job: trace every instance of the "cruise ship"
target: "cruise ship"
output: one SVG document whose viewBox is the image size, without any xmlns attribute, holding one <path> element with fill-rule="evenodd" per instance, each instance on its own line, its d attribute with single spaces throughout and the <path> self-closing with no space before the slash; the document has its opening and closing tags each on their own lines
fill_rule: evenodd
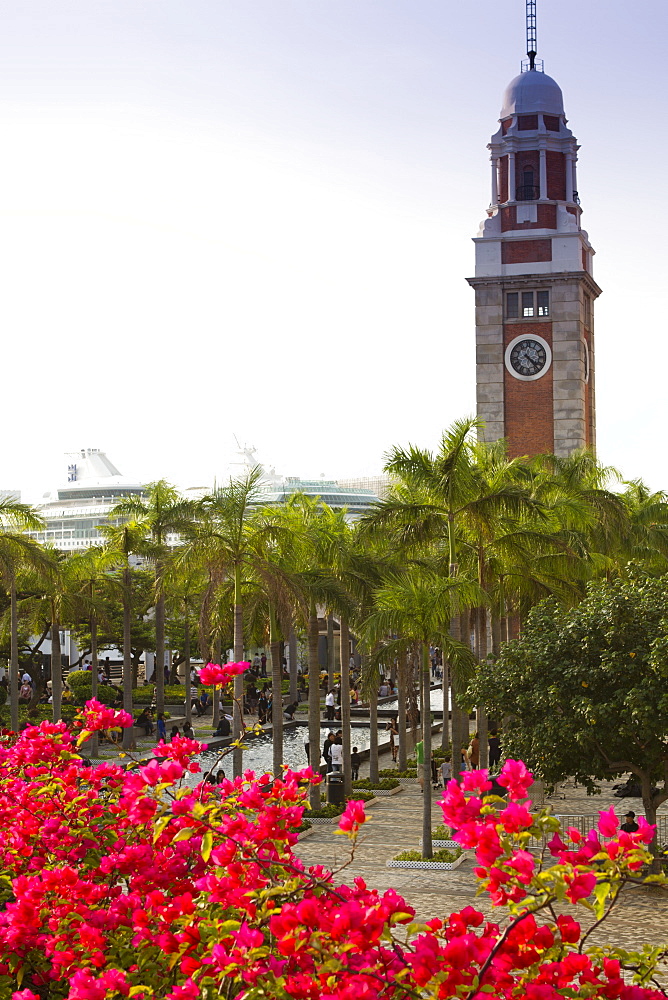
<svg viewBox="0 0 668 1000">
<path fill-rule="evenodd" d="M 134 480 L 123 476 L 103 452 L 98 449 L 88 448 L 68 455 L 67 482 L 53 494 L 46 494 L 43 502 L 36 507 L 46 523 L 44 530 L 30 533 L 36 540 L 62 551 L 75 551 L 101 543 L 102 539 L 97 526 L 108 523 L 108 514 L 121 498 L 131 495 L 141 495 L 144 491 L 143 485 Z"/>
</svg>

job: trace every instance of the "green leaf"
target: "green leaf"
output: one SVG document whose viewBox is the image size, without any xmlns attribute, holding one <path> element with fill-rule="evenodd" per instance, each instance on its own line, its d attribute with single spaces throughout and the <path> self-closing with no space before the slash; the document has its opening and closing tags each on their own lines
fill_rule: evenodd
<svg viewBox="0 0 668 1000">
<path fill-rule="evenodd" d="M 173 839 L 174 843 L 187 840 L 191 838 L 196 832 L 194 828 L 190 827 L 186 827 L 179 831 Z"/>
<path fill-rule="evenodd" d="M 202 838 L 201 853 L 203 860 L 208 861 L 212 852 L 213 844 L 213 834 L 211 830 L 206 830 Z"/>
<path fill-rule="evenodd" d="M 605 911 L 605 905 L 610 893 L 610 884 L 605 882 L 599 882 L 595 887 L 594 892 L 595 902 L 594 907 L 596 918 L 600 919 L 603 915 Z"/>
</svg>

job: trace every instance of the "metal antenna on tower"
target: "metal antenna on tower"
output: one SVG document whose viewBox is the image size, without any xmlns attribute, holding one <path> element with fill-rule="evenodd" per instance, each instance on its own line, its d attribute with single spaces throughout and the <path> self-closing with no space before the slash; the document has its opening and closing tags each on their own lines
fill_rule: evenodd
<svg viewBox="0 0 668 1000">
<path fill-rule="evenodd" d="M 526 25 L 527 47 L 527 55 L 529 59 L 529 69 L 534 70 L 537 51 L 536 11 L 536 0 L 526 0 Z"/>
</svg>

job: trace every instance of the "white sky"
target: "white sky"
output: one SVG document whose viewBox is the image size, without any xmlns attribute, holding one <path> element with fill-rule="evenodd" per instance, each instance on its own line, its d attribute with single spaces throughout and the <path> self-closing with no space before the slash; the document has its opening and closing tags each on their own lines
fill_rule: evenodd
<svg viewBox="0 0 668 1000">
<path fill-rule="evenodd" d="M 25 0 L 0 3 L 0 313 L 4 434 L 0 487 L 20 487 L 30 498 L 64 479 L 64 451 L 100 447 L 124 473 L 146 481 L 163 476 L 184 486 L 208 483 L 225 472 L 234 437 L 255 445 L 262 460 L 288 475 L 339 477 L 380 472 L 383 452 L 396 442 L 434 446 L 443 427 L 474 410 L 475 386 L 471 240 L 490 200 L 487 142 L 496 128 L 503 89 L 518 70 L 524 47 L 523 0 L 152 0 Z M 666 316 L 658 307 L 666 284 L 666 6 L 658 0 L 635 7 L 623 0 L 538 0 L 539 55 L 563 89 L 570 125 L 581 143 L 578 185 L 603 295 L 596 306 L 599 456 L 625 473 L 668 489 L 665 437 Z"/>
</svg>

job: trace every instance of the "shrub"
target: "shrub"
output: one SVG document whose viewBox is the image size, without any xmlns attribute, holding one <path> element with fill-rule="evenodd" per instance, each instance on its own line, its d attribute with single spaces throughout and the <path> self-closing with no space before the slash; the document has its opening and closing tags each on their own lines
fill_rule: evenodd
<svg viewBox="0 0 668 1000">
<path fill-rule="evenodd" d="M 462 849 L 451 850 L 441 849 L 432 853 L 434 855 L 430 858 L 424 857 L 420 851 L 414 850 L 406 850 L 395 856 L 393 860 L 400 861 L 428 861 L 452 863 L 463 854 Z"/>
<path fill-rule="evenodd" d="M 92 683 L 90 671 L 82 670 L 78 670 L 72 671 L 67 675 L 67 685 L 75 694 L 80 690 L 85 690 L 87 689 L 90 694 Z"/>
<path fill-rule="evenodd" d="M 440 840 L 448 840 L 452 839 L 452 832 L 450 828 L 442 824 L 441 824 L 433 829 L 432 834 L 433 839 Z"/>
<path fill-rule="evenodd" d="M 84 674 L 84 682 L 77 681 L 76 686 L 72 687 L 69 683 L 68 677 L 68 685 L 71 689 L 74 697 L 74 704 L 80 707 L 84 705 L 92 696 L 92 684 L 90 672 L 76 672 Z M 119 693 L 118 689 L 110 685 L 102 684 L 98 684 L 97 700 L 106 705 L 113 705 Z"/>
<path fill-rule="evenodd" d="M 399 776 L 399 773 L 396 767 L 392 768 L 381 769 L 379 772 L 379 778 L 395 778 Z"/>
<path fill-rule="evenodd" d="M 4 686 L 0 686 L 0 707 L 6 703 L 7 699 L 7 691 Z"/>
<path fill-rule="evenodd" d="M 503 772 L 513 809 L 478 798 L 485 782 L 480 772 L 466 772 L 440 803 L 445 823 L 457 828 L 466 847 L 476 852 L 476 876 L 494 907 L 507 909 L 503 921 L 491 921 L 473 907 L 415 926 L 413 909 L 397 892 L 370 889 L 360 877 L 342 886 L 341 872 L 303 866 L 293 854 L 310 772 L 289 772 L 261 786 L 249 772 L 242 780 L 194 789 L 181 780 L 200 767 L 192 758 L 202 747 L 182 737 L 167 745 L 163 761 L 152 760 L 127 771 L 114 762 L 83 769 L 77 759 L 76 742 L 61 722 L 0 739 L 0 827 L 12 834 L 0 840 L 0 998 L 27 1000 L 52 997 L 208 1000 L 221 995 L 279 998 L 328 994 L 333 1000 L 493 996 L 497 998 L 585 996 L 590 1000 L 666 1000 L 656 978 L 662 951 L 590 946 L 579 922 L 564 911 L 568 902 L 588 920 L 604 921 L 619 892 L 638 882 L 653 830 L 642 820 L 636 833 L 623 834 L 611 807 L 584 838 L 576 831 L 563 831 L 548 809 L 531 813 L 523 803 L 532 777 L 518 760 L 506 761 Z M 366 817 L 361 804 L 349 802 L 339 821 L 339 834 L 350 840 L 349 864 Z M 85 730 L 97 731 L 130 722 L 123 714 L 94 706 L 86 711 Z M 553 838 L 548 852 L 535 856 L 523 849 L 528 837 Z M 436 859 L 456 859 L 457 852 L 437 852 Z M 322 810 L 337 815 L 342 806 Z M 398 857 L 422 857 L 416 851 Z"/>
<path fill-rule="evenodd" d="M 384 778 L 373 782 L 369 778 L 365 779 L 360 779 L 352 782 L 352 789 L 367 789 L 390 790 L 399 787 L 400 783 L 396 778 Z"/>
<path fill-rule="evenodd" d="M 313 809 L 308 812 L 308 816 L 312 818 L 333 818 L 342 814 L 345 806 L 336 804 L 327 804 L 317 809 Z"/>
</svg>

